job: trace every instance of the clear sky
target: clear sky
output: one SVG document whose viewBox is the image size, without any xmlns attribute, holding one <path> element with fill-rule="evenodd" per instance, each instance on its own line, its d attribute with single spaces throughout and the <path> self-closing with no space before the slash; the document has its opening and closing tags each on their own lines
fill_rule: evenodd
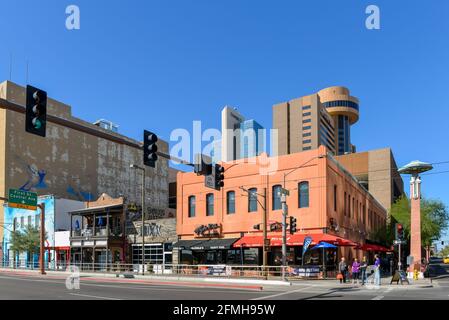
<svg viewBox="0 0 449 320">
<path fill-rule="evenodd" d="M 0 23 L 2 34 L 0 52 L 0 80 L 10 79 L 10 56 L 13 56 L 12 81 L 26 85 L 26 61 L 29 60 L 29 83 L 44 89 L 54 98 L 72 105 L 74 115 L 89 121 L 105 118 L 119 124 L 121 133 L 140 140 L 144 128 L 151 130 L 168 140 L 173 129 L 180 128 L 191 130 L 193 120 L 202 120 L 204 128 L 220 128 L 220 111 L 225 104 L 235 106 L 248 118 L 254 118 L 267 128 L 271 128 L 273 104 L 313 93 L 328 86 L 341 85 L 348 87 L 360 101 L 361 119 L 352 129 L 352 142 L 361 151 L 391 146 L 399 167 L 415 159 L 434 163 L 449 161 L 448 139 L 449 115 L 449 2 L 445 0 L 418 1 L 364 0 L 265 1 L 261 0 L 131 0 L 127 1 L 47 0 L 1 0 Z M 434 174 L 423 177 L 423 190 L 426 197 L 439 198 L 449 205 L 449 189 L 445 183 L 449 176 L 449 163 L 435 165 Z M 77 4 L 81 11 L 81 29 L 70 31 L 65 28 L 66 6 Z M 371 3 L 380 7 L 381 30 L 365 29 L 365 9 Z M 405 184 L 408 193 L 408 179 Z"/>
</svg>

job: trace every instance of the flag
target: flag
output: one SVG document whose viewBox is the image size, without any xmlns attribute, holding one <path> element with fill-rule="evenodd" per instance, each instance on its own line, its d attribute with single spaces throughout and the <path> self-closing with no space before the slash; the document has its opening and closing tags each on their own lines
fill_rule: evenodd
<svg viewBox="0 0 449 320">
<path fill-rule="evenodd" d="M 304 239 L 303 250 L 302 254 L 304 257 L 304 255 L 308 249 L 311 243 L 312 243 L 312 239 L 311 237 L 307 237 Z"/>
</svg>

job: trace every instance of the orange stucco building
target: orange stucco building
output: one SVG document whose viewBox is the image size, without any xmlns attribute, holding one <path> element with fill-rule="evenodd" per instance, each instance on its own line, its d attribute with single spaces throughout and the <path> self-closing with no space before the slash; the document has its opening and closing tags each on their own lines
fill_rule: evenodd
<svg viewBox="0 0 449 320">
<path fill-rule="evenodd" d="M 179 263 L 194 263 L 261 264 L 263 238 L 261 225 L 266 207 L 268 226 L 268 238 L 272 239 L 268 261 L 270 265 L 279 264 L 281 245 L 281 230 L 270 231 L 270 226 L 282 222 L 281 198 L 278 192 L 281 187 L 285 187 L 290 193 L 286 201 L 288 208 L 288 215 L 297 218 L 297 233 L 287 236 L 289 264 L 298 265 L 302 263 L 302 244 L 306 236 L 312 236 L 312 246 L 323 240 L 338 246 L 333 257 L 333 264 L 342 255 L 350 259 L 356 256 L 360 257 L 366 254 L 358 247 L 365 244 L 371 233 L 386 223 L 387 213 L 385 208 L 346 170 L 337 162 L 323 145 L 318 149 L 270 158 L 265 155 L 222 164 L 225 169 L 225 186 L 219 192 L 205 187 L 204 177 L 191 173 L 177 173 L 177 232 L 179 240 L 175 247 L 179 252 Z M 310 255 L 304 263 L 313 263 L 314 256 Z M 256 224 L 260 226 L 260 230 L 255 229 Z"/>
</svg>

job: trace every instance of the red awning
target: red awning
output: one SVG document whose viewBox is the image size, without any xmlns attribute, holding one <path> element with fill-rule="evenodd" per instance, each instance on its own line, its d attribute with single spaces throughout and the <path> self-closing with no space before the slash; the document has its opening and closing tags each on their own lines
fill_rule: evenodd
<svg viewBox="0 0 449 320">
<path fill-rule="evenodd" d="M 365 244 L 356 248 L 364 251 L 379 252 L 389 252 L 394 251 L 390 249 L 379 245 L 373 244 Z"/>
<path fill-rule="evenodd" d="M 312 237 L 312 241 L 311 246 L 316 245 L 321 242 L 325 242 L 333 244 L 337 246 L 358 246 L 358 244 L 352 241 L 328 234 L 297 234 L 293 235 L 287 235 L 287 246 L 302 246 L 304 242 L 304 239 L 308 236 Z M 248 235 L 243 237 L 233 244 L 233 248 L 249 247 L 263 247 L 263 236 L 259 235 L 255 236 L 251 235 Z M 269 235 L 268 237 L 270 240 L 270 245 L 275 247 L 282 246 L 282 235 Z"/>
</svg>

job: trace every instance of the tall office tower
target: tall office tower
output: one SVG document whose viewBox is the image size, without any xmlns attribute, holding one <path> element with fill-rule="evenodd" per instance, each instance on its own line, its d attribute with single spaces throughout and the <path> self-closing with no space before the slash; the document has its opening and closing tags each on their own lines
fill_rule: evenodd
<svg viewBox="0 0 449 320">
<path fill-rule="evenodd" d="M 325 145 L 329 151 L 336 155 L 354 152 L 355 148 L 350 141 L 350 126 L 358 120 L 358 100 L 349 95 L 349 90 L 343 87 L 331 87 L 314 94 L 278 104 L 273 106 L 273 128 L 278 130 L 277 145 L 278 155 L 284 155 L 318 148 L 321 145 Z"/>
<path fill-rule="evenodd" d="M 255 157 L 265 150 L 265 139 L 266 137 L 264 128 L 255 120 L 251 119 L 243 122 L 240 127 L 241 131 L 241 158 L 248 158 Z"/>
<path fill-rule="evenodd" d="M 227 162 L 237 160 L 243 158 L 253 157 L 258 155 L 264 151 L 265 140 L 263 127 L 254 120 L 247 120 L 236 110 L 238 109 L 226 106 L 222 111 L 222 133 L 221 146 L 222 150 L 221 155 L 221 161 Z M 218 158 L 215 154 L 215 160 Z"/>
</svg>

